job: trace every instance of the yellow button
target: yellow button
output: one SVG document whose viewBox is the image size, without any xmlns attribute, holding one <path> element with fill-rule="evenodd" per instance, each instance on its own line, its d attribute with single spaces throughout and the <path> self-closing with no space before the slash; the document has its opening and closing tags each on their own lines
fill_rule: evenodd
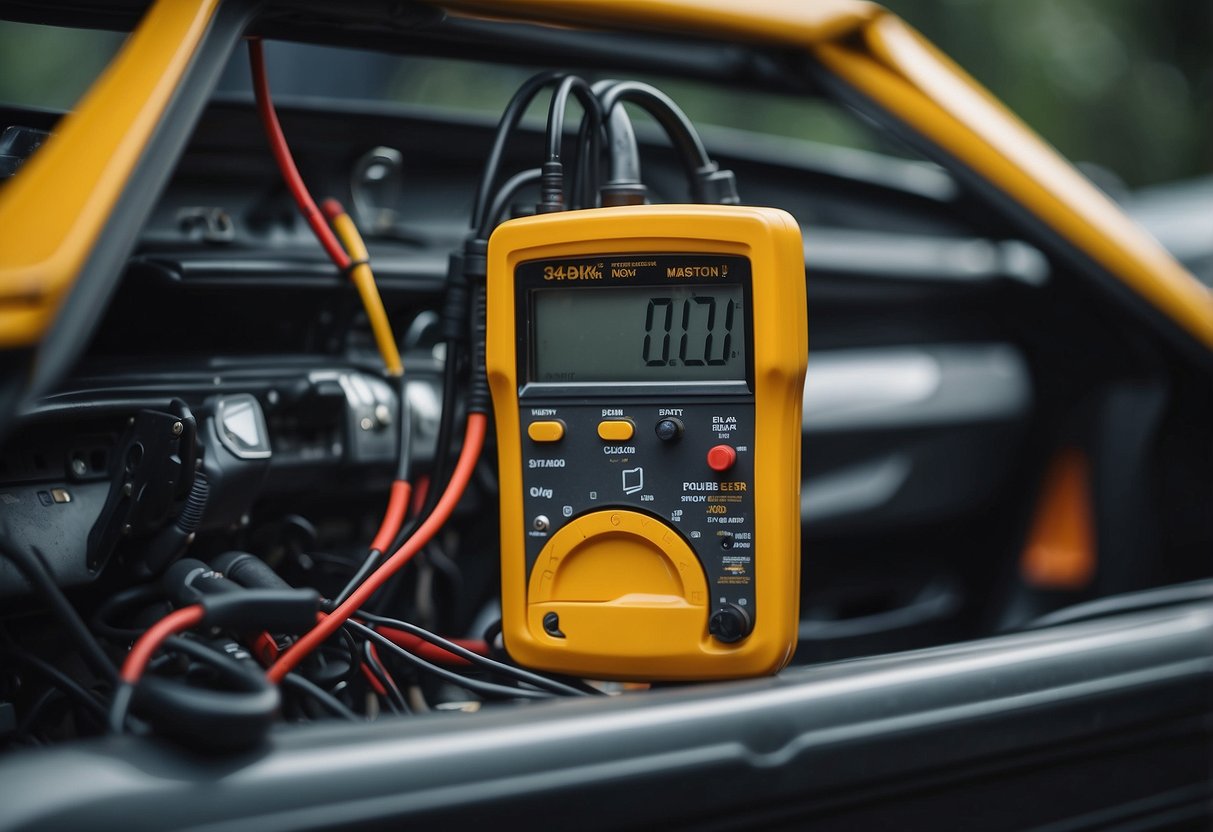
<svg viewBox="0 0 1213 832">
<path fill-rule="evenodd" d="M 600 422 L 598 426 L 598 434 L 601 439 L 608 441 L 628 441 L 634 436 L 634 423 L 626 418 L 621 420 L 605 420 Z"/>
<path fill-rule="evenodd" d="M 557 442 L 563 438 L 565 431 L 565 423 L 560 420 L 548 420 L 544 421 L 535 421 L 530 423 L 527 430 L 529 438 L 536 442 L 545 443 Z"/>
</svg>

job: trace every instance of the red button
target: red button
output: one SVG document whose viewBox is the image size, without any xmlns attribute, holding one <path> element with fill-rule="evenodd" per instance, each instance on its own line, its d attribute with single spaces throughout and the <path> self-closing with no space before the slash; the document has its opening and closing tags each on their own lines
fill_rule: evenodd
<svg viewBox="0 0 1213 832">
<path fill-rule="evenodd" d="M 737 453 L 733 447 L 726 445 L 718 445 L 711 448 L 707 455 L 707 462 L 709 467 L 716 472 L 724 472 L 730 469 L 735 464 L 737 457 Z"/>
</svg>

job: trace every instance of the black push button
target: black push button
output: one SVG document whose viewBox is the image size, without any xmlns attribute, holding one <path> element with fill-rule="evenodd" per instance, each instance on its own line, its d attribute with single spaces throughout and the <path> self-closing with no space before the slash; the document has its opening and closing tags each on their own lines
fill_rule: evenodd
<svg viewBox="0 0 1213 832">
<path fill-rule="evenodd" d="M 557 612 L 549 612 L 544 615 L 542 622 L 545 632 L 552 637 L 561 638 L 565 638 L 565 634 L 559 629 L 559 617 Z"/>
<path fill-rule="evenodd" d="M 655 432 L 658 438 L 664 442 L 673 442 L 678 440 L 682 435 L 684 431 L 684 424 L 679 418 L 668 417 L 660 420 L 656 423 Z"/>
<path fill-rule="evenodd" d="M 724 643 L 734 643 L 746 637 L 751 631 L 753 626 L 751 618 L 744 608 L 731 604 L 726 604 L 720 609 L 713 613 L 709 621 L 709 633 L 717 640 Z"/>
</svg>

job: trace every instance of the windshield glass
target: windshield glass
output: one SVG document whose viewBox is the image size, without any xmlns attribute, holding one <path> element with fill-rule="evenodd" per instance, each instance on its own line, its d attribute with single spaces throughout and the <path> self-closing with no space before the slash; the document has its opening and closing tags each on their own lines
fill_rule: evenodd
<svg viewBox="0 0 1213 832">
<path fill-rule="evenodd" d="M 1069 158 L 1078 162 L 1104 186 L 1133 188 L 1210 174 L 1213 166 L 1213 5 L 1204 0 L 1078 0 L 1061 4 L 1048 0 L 892 0 L 888 5 L 932 40 Z M 273 84 L 278 95 L 389 101 L 496 116 L 531 68 L 432 58 L 399 56 L 298 44 L 270 43 L 268 49 Z M 650 79 L 677 99 L 694 122 L 903 155 L 905 151 L 843 108 L 828 101 L 701 84 L 684 79 Z M 0 21 L 0 103 L 60 110 L 70 108 L 121 45 L 124 34 Z M 220 91 L 247 92 L 247 61 L 242 52 L 234 55 L 220 85 Z"/>
</svg>

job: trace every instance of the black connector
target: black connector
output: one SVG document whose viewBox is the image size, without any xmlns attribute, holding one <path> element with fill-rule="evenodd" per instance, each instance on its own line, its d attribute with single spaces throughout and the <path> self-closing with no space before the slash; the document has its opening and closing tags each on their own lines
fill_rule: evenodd
<svg viewBox="0 0 1213 832">
<path fill-rule="evenodd" d="M 214 570 L 243 587 L 251 589 L 289 589 L 293 588 L 267 564 L 256 556 L 246 552 L 230 551 L 209 560 Z"/>
<path fill-rule="evenodd" d="M 695 173 L 695 184 L 694 188 L 698 200 L 706 204 L 740 205 L 740 198 L 737 189 L 736 178 L 732 170 L 721 170 L 715 161 L 698 168 Z"/>
<path fill-rule="evenodd" d="M 541 167 L 540 188 L 540 199 L 536 206 L 536 214 L 553 213 L 563 211 L 565 207 L 563 176 L 563 164 L 559 161 L 545 161 Z"/>
<path fill-rule="evenodd" d="M 204 610 L 204 624 L 238 632 L 251 632 L 265 630 L 273 632 L 300 633 L 314 627 L 321 600 L 319 593 L 310 589 L 244 589 L 238 592 L 205 596 L 199 602 Z"/>
<path fill-rule="evenodd" d="M 199 603 L 204 609 L 203 625 L 243 632 L 263 630 L 292 633 L 304 631 L 314 626 L 320 606 L 320 596 L 315 590 L 276 587 L 268 588 L 247 588 L 200 561 L 193 559 L 182 559 L 169 568 L 161 582 L 166 592 L 178 607 Z M 246 564 L 244 571 L 246 579 L 254 573 Z M 257 579 L 264 579 L 264 574 L 258 574 Z M 241 560 L 237 558 L 231 562 L 238 564 Z"/>
<path fill-rule="evenodd" d="M 181 607 L 200 602 L 207 597 L 221 594 L 238 593 L 244 591 L 241 586 L 223 576 L 202 561 L 191 558 L 184 558 L 171 565 L 161 579 L 161 584 L 166 594 L 175 606 Z"/>
</svg>

